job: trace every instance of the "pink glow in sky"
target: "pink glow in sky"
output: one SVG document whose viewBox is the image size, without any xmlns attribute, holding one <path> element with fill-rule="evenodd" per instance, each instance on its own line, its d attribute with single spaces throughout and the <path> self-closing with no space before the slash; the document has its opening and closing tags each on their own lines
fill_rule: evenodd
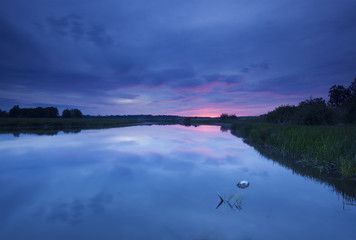
<svg viewBox="0 0 356 240">
<path fill-rule="evenodd" d="M 296 104 L 312 96 L 327 99 L 329 88 L 335 84 L 347 86 L 355 79 L 356 60 L 355 47 L 356 31 L 354 31 L 356 2 L 351 0 L 307 0 L 291 1 L 292 7 L 286 7 L 285 0 L 264 1 L 202 0 L 180 0 L 178 5 L 175 1 L 157 0 L 152 2 L 147 0 L 98 2 L 79 0 L 74 4 L 61 0 L 32 0 L 30 5 L 26 0 L 2 0 L 0 6 L 0 109 L 8 111 L 15 105 L 22 107 L 55 106 L 61 111 L 66 108 L 80 108 L 84 114 L 97 115 L 123 115 L 138 114 L 200 116 L 218 116 L 222 113 L 235 114 L 239 116 L 263 114 L 283 104 Z"/>
</svg>

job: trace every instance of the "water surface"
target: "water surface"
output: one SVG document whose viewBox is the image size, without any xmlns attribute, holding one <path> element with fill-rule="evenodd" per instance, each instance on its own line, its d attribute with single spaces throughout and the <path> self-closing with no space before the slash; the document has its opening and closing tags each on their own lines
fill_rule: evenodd
<svg viewBox="0 0 356 240">
<path fill-rule="evenodd" d="M 60 133 L 53 136 L 22 134 L 18 137 L 8 134 L 0 134 L 0 239 L 8 240 L 13 239 L 172 239 L 356 239 L 356 207 L 345 204 L 343 198 L 330 187 L 299 175 L 265 158 L 241 140 L 215 126 L 186 127 L 180 126 L 137 126 L 132 127 L 97 130 L 85 130 L 76 134 Z M 232 208 L 226 202 L 216 209 L 219 199 L 217 191 L 227 200 L 230 196 Z M 236 185 L 239 180 L 248 180 L 251 186 L 240 190 Z M 236 203 L 242 210 L 235 208 L 232 203 Z"/>
</svg>

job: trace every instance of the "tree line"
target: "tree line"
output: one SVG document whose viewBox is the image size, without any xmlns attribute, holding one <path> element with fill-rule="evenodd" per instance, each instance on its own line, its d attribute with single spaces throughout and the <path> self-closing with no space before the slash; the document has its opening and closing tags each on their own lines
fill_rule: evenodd
<svg viewBox="0 0 356 240">
<path fill-rule="evenodd" d="M 82 118 L 83 116 L 82 112 L 78 109 L 67 109 L 63 110 L 61 116 L 59 114 L 59 112 L 57 108 L 53 107 L 48 107 L 42 108 L 44 107 L 28 108 L 20 108 L 20 105 L 16 105 L 11 108 L 9 112 L 0 109 L 0 117 L 21 118 L 56 118 L 60 117 L 64 118 Z"/>
<path fill-rule="evenodd" d="M 297 106 L 293 105 L 283 105 L 278 107 L 274 110 L 266 114 L 261 116 L 264 119 L 269 122 L 284 124 L 320 125 L 330 125 L 344 123 L 356 123 L 356 77 L 349 87 L 345 87 L 342 85 L 334 85 L 329 89 L 328 102 L 322 98 L 311 98 L 299 103 Z"/>
<path fill-rule="evenodd" d="M 235 119 L 239 118 L 234 114 L 231 114 L 223 113 L 220 115 L 220 119 L 222 120 Z"/>
</svg>

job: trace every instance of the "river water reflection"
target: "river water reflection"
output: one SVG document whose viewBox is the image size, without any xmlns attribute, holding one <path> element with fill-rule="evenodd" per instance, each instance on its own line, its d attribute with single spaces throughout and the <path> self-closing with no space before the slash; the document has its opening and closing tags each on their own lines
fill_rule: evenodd
<svg viewBox="0 0 356 240">
<path fill-rule="evenodd" d="M 142 126 L 96 130 L 84 130 L 76 134 L 60 133 L 53 136 L 22 134 L 18 137 L 8 134 L 0 134 L 0 239 L 6 240 L 15 239 L 107 239 L 273 239 L 356 239 L 356 206 L 343 204 L 343 198 L 328 186 L 298 175 L 274 162 L 266 159 L 240 139 L 227 132 L 221 132 L 217 126 L 186 127 L 175 125 L 171 126 Z M 227 202 L 216 208 L 220 201 L 217 192 L 226 200 L 231 197 L 230 203 L 237 203 L 241 208 L 231 208 Z M 243 190 L 235 185 L 241 180 L 248 180 L 251 185 Z"/>
</svg>

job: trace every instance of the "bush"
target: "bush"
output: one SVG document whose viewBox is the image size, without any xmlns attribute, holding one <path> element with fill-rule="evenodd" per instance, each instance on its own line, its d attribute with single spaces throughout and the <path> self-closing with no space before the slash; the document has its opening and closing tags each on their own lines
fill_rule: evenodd
<svg viewBox="0 0 356 240">
<path fill-rule="evenodd" d="M 0 117 L 8 117 L 8 113 L 7 112 L 0 109 Z"/>
<path fill-rule="evenodd" d="M 334 112 L 329 108 L 328 107 L 325 101 L 321 98 L 310 98 L 310 99 L 300 102 L 297 109 L 295 119 L 295 123 L 299 124 L 310 125 L 330 125 L 335 123 Z"/>
<path fill-rule="evenodd" d="M 62 118 L 82 118 L 82 112 L 78 109 L 66 109 L 64 110 L 63 110 L 62 114 Z"/>
<path fill-rule="evenodd" d="M 347 103 L 346 107 L 345 122 L 348 123 L 355 123 L 356 121 L 356 95 L 351 98 L 351 100 Z"/>
<path fill-rule="evenodd" d="M 278 107 L 273 111 L 270 112 L 265 116 L 267 121 L 275 123 L 283 124 L 284 123 L 292 123 L 294 115 L 297 110 L 297 107 L 295 106 L 287 105 L 283 105 L 279 107 Z"/>
<path fill-rule="evenodd" d="M 330 125 L 335 123 L 335 114 L 333 110 L 327 106 L 326 102 L 321 98 L 310 98 L 310 99 L 300 102 L 298 106 L 292 106 L 288 105 L 279 107 L 265 115 L 265 119 L 270 122 L 281 124 L 290 124 L 313 125 Z"/>
<path fill-rule="evenodd" d="M 234 114 L 228 115 L 230 114 L 224 113 L 223 112 L 220 116 L 220 119 L 223 120 L 233 119 L 237 119 L 237 116 Z"/>
</svg>

